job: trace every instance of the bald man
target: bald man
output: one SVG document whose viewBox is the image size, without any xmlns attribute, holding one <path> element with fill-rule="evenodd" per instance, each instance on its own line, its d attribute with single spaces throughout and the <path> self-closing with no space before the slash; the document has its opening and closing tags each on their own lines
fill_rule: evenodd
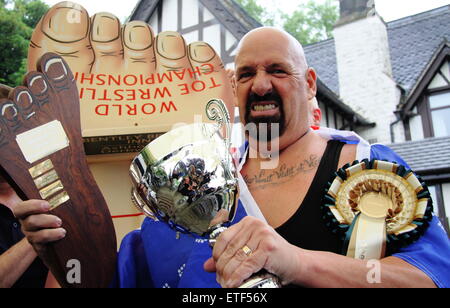
<svg viewBox="0 0 450 308">
<path fill-rule="evenodd" d="M 261 214 L 258 218 L 248 216 L 221 235 L 215 245 L 212 258 L 205 263 L 205 270 L 216 271 L 218 282 L 225 287 L 237 287 L 253 274 L 263 269 L 278 276 L 285 285 L 289 284 L 310 287 L 369 287 L 367 261 L 356 260 L 340 255 L 342 241 L 325 226 L 320 208 L 323 193 L 330 178 L 338 169 L 357 159 L 358 146 L 329 138 L 310 129 L 310 106 L 317 92 L 315 71 L 307 65 L 302 46 L 291 36 L 285 32 L 272 28 L 260 28 L 250 32 L 242 39 L 236 58 L 236 89 L 241 116 L 245 124 L 268 124 L 269 131 L 278 126 L 279 136 L 267 134 L 279 142 L 279 153 L 271 153 L 280 161 L 274 170 L 262 170 L 261 166 L 268 160 L 267 155 L 245 156 L 246 161 L 240 172 Z M 437 283 L 443 285 L 449 268 L 421 262 L 428 257 L 403 251 L 396 256 L 389 256 L 381 261 L 381 279 L 379 287 L 435 287 Z M 427 232 L 436 232 L 441 240 L 436 243 L 443 251 L 450 252 L 446 235 L 437 226 L 436 218 L 434 228 Z M 376 158 L 404 162 L 386 147 L 379 149 L 385 156 Z M 249 134 L 250 147 L 255 146 L 254 151 L 268 148 L 259 144 L 258 136 Z M 430 255 L 438 265 L 442 260 L 430 251 Z M 370 155 L 375 158 L 375 148 Z"/>
</svg>

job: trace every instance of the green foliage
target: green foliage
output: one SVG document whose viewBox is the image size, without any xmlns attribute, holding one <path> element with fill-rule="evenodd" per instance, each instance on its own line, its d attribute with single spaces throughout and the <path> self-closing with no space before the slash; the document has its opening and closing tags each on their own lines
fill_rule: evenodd
<svg viewBox="0 0 450 308">
<path fill-rule="evenodd" d="M 326 0 L 323 4 L 310 0 L 308 2 L 299 6 L 297 10 L 290 15 L 284 15 L 284 22 L 283 27 L 303 44 L 309 44 L 331 38 L 333 29 L 339 17 L 338 7 L 330 0 Z"/>
<path fill-rule="evenodd" d="M 22 84 L 23 75 L 26 73 L 26 61 L 29 43 L 33 29 L 44 14 L 48 10 L 48 6 L 40 0 L 0 0 L 0 67 L 0 83 L 8 85 L 12 87 Z"/>
<path fill-rule="evenodd" d="M 262 24 L 268 26 L 272 26 L 274 25 L 275 15 L 270 13 L 263 7 L 257 3 L 257 0 L 236 0 L 236 1 L 249 15 Z"/>
<path fill-rule="evenodd" d="M 303 44 L 309 44 L 327 39 L 332 37 L 332 30 L 339 17 L 339 9 L 336 1 L 330 0 L 320 1 L 308 0 L 299 5 L 295 11 L 289 14 L 283 13 L 278 9 L 271 7 L 267 9 L 260 4 L 267 3 L 262 0 L 236 0 L 248 14 L 257 20 L 262 24 L 266 26 L 270 26 L 277 25 L 281 26 L 299 40 Z"/>
</svg>

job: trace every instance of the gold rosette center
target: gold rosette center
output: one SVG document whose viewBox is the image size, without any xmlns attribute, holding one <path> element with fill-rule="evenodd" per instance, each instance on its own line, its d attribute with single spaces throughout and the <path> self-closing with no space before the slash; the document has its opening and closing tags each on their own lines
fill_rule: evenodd
<svg viewBox="0 0 450 308">
<path fill-rule="evenodd" d="M 366 215 L 373 218 L 384 218 L 388 216 L 388 212 L 393 209 L 394 205 L 392 201 L 387 194 L 371 192 L 362 196 L 359 205 L 361 212 Z"/>
</svg>

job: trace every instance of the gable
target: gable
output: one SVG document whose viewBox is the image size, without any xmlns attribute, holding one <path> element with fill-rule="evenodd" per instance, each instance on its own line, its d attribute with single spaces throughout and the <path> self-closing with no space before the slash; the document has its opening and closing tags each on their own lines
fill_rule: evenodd
<svg viewBox="0 0 450 308">
<path fill-rule="evenodd" d="M 428 91 L 433 91 L 448 87 L 450 86 L 450 45 L 445 40 L 432 57 L 429 63 L 426 63 L 425 68 L 420 77 L 419 80 L 411 91 L 404 104 L 401 108 L 406 112 L 410 111 L 420 100 L 423 95 Z"/>
<path fill-rule="evenodd" d="M 207 41 L 219 54 L 226 66 L 232 64 L 237 46 L 240 39 L 250 30 L 260 25 L 240 8 L 233 0 L 162 0 L 158 1 L 150 0 L 140 0 L 130 19 L 133 20 L 141 20 L 146 22 L 158 33 L 165 31 L 175 31 L 183 35 L 187 44 L 197 41 Z"/>
<path fill-rule="evenodd" d="M 406 91 L 407 96 L 420 80 L 420 78 L 436 51 L 441 45 L 443 40 L 450 41 L 450 5 L 427 12 L 412 16 L 388 23 L 388 29 L 392 68 L 395 81 Z"/>
</svg>

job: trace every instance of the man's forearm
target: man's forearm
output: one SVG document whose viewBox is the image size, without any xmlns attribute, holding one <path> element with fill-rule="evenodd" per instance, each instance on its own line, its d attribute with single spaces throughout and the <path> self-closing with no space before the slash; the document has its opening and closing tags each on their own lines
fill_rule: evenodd
<svg viewBox="0 0 450 308">
<path fill-rule="evenodd" d="M 23 274 L 29 267 L 33 262 L 37 256 L 35 251 L 25 238 L 7 251 L 4 254 L 0 255 L 0 288 L 9 288 L 13 286 L 16 282 Z"/>
<path fill-rule="evenodd" d="M 398 258 L 392 257 L 387 258 L 380 261 L 365 261 L 352 259 L 347 257 L 335 254 L 323 252 L 300 250 L 298 256 L 302 265 L 302 270 L 297 273 L 297 278 L 295 283 L 306 287 L 325 288 L 398 288 L 407 288 L 411 287 L 418 288 L 431 288 L 436 287 L 432 280 L 422 271 Z"/>
</svg>

